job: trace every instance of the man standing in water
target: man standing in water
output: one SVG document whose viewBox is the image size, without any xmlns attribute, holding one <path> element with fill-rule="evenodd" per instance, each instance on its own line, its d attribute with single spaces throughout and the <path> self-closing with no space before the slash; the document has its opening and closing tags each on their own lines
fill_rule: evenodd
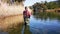
<svg viewBox="0 0 60 34">
<path fill-rule="evenodd" d="M 24 20 L 25 26 L 28 22 L 29 24 L 29 18 L 30 20 L 31 13 L 29 12 L 27 7 L 25 7 L 25 11 L 24 9 L 23 13 Z"/>
</svg>

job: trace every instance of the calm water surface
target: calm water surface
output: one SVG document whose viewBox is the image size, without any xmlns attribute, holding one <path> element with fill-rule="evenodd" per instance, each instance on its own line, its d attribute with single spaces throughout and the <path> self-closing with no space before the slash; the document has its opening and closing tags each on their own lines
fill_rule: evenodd
<svg viewBox="0 0 60 34">
<path fill-rule="evenodd" d="M 52 19 L 52 20 L 48 18 L 46 20 L 44 19 L 37 19 L 33 17 L 35 16 L 32 16 L 30 22 L 30 30 L 32 33 L 33 34 L 60 34 L 60 24 L 59 20 L 55 19 Z"/>
<path fill-rule="evenodd" d="M 15 30 L 14 27 L 11 31 L 7 32 L 0 32 L 0 34 L 60 34 L 60 20 L 56 19 L 52 19 L 48 18 L 46 19 L 36 18 L 36 17 L 32 15 L 30 19 L 30 21 L 29 25 L 25 26 L 26 25 L 19 25 Z"/>
</svg>

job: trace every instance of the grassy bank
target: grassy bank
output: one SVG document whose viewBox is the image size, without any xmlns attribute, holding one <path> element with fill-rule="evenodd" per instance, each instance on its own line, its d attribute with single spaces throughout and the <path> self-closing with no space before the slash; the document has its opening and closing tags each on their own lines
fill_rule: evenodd
<svg viewBox="0 0 60 34">
<path fill-rule="evenodd" d="M 11 27 L 15 25 L 17 25 L 23 23 L 23 15 L 21 13 L 20 15 L 16 15 L 6 16 L 2 18 L 0 18 L 0 32 L 2 30 L 6 30 L 6 29 Z"/>
</svg>

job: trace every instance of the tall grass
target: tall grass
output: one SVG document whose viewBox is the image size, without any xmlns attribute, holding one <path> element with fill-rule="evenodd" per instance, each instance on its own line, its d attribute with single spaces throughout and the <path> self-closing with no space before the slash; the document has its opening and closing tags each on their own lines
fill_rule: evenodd
<svg viewBox="0 0 60 34">
<path fill-rule="evenodd" d="M 11 15 L 22 14 L 23 10 L 24 10 L 24 6 L 20 5 L 12 5 L 10 6 L 6 3 L 2 3 L 0 6 L 0 16 L 7 16 Z"/>
</svg>

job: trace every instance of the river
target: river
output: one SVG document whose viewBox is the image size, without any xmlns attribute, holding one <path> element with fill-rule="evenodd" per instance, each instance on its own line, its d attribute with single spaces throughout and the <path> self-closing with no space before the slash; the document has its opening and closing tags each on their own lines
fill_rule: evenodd
<svg viewBox="0 0 60 34">
<path fill-rule="evenodd" d="M 60 20 L 54 17 L 53 19 L 52 17 L 50 18 L 51 17 L 46 18 L 40 17 L 36 15 L 32 15 L 30 18 L 30 23 L 29 24 L 25 26 L 25 25 L 20 24 L 14 28 L 14 27 L 9 30 L 7 31 L 9 32 L 4 32 L 6 31 L 2 32 L 4 31 L 0 31 L 0 34 L 60 34 Z"/>
</svg>

